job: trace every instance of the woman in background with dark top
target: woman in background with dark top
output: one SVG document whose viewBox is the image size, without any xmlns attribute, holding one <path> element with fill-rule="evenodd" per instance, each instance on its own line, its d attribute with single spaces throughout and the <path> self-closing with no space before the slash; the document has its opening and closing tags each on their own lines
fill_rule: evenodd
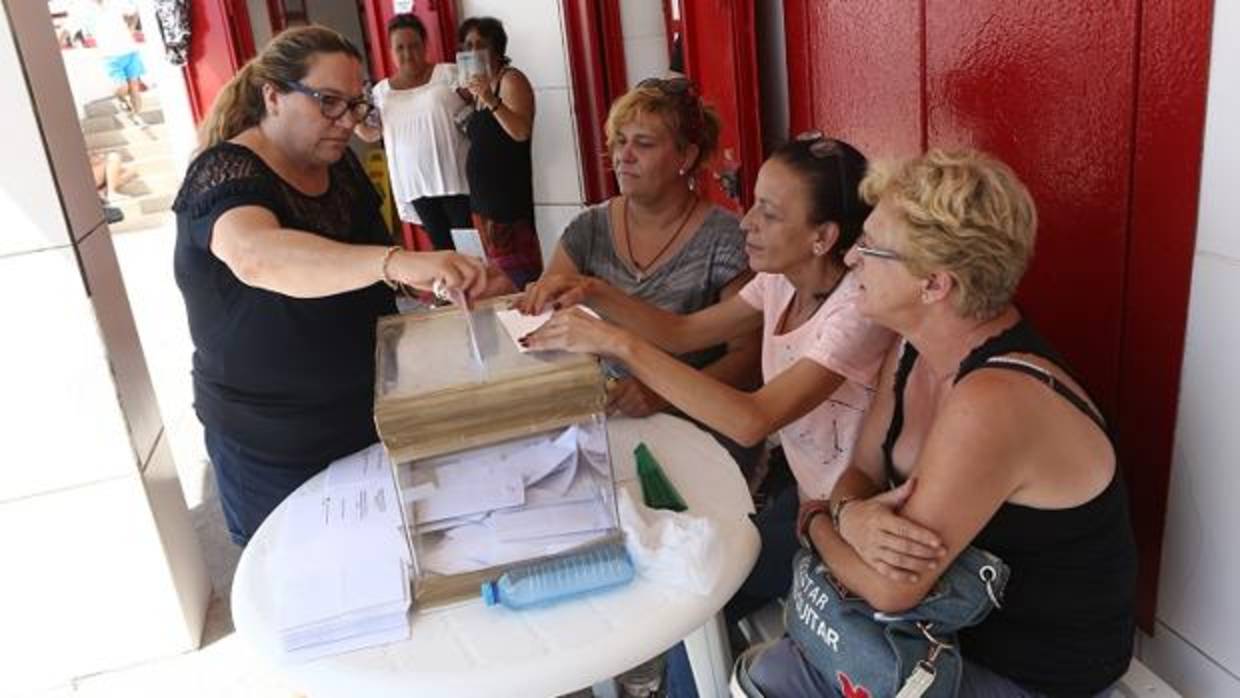
<svg viewBox="0 0 1240 698">
<path fill-rule="evenodd" d="M 542 271 L 541 249 L 534 221 L 531 154 L 531 141 L 535 111 L 533 90 L 526 76 L 511 66 L 506 51 L 508 38 L 501 22 L 491 17 L 470 17 L 459 26 L 458 39 L 462 49 L 485 52 L 490 75 L 472 77 L 468 83 L 468 93 L 474 98 L 476 109 L 465 125 L 471 146 L 466 165 L 474 221 L 489 261 L 500 268 L 508 281 L 495 280 L 488 293 L 503 293 L 518 290 L 539 277 Z"/>
<path fill-rule="evenodd" d="M 451 228 L 470 228 L 469 188 L 465 171 L 465 164 L 469 143 L 454 122 L 455 113 L 469 106 L 454 89 L 457 80 L 455 65 L 448 63 L 432 64 L 426 58 L 426 29 L 420 19 L 411 14 L 400 14 L 390 19 L 387 28 L 392 57 L 397 67 L 397 73 L 375 85 L 371 93 L 375 108 L 370 118 L 354 127 L 360 139 L 373 143 L 383 138 L 393 195 L 402 220 L 423 225 L 436 250 L 454 250 Z"/>
<path fill-rule="evenodd" d="M 422 288 L 438 286 L 480 292 L 486 275 L 479 262 L 452 252 L 413 253 L 394 247 L 380 213 L 380 199 L 348 146 L 352 129 L 372 108 L 365 95 L 360 54 L 349 41 L 330 29 L 313 25 L 280 33 L 222 89 L 203 127 L 203 149 L 192 161 L 173 206 L 177 216 L 175 275 L 184 298 L 194 347 L 193 372 L 196 412 L 204 426 L 206 448 L 212 462 L 229 531 L 235 543 L 243 546 L 270 512 L 295 489 L 332 461 L 377 441 L 372 412 L 376 319 L 395 310 L 392 287 L 402 283 Z"/>
</svg>

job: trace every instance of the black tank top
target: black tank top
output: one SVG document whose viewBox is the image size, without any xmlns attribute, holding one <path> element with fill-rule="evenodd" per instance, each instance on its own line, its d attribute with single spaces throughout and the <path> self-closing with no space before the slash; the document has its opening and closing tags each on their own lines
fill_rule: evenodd
<svg viewBox="0 0 1240 698">
<path fill-rule="evenodd" d="M 466 125 L 466 134 L 471 142 L 466 164 L 472 210 L 498 223 L 511 223 L 521 220 L 533 220 L 533 195 L 532 190 L 531 139 L 517 141 L 506 132 L 490 110 L 478 109 L 469 118 Z M 504 73 L 509 69 L 503 68 L 497 79 L 496 94 L 502 99 L 501 91 Z"/>
<path fill-rule="evenodd" d="M 983 623 L 960 633 L 963 656 L 1031 689 L 1053 696 L 1090 696 L 1098 693 L 1119 679 L 1126 671 L 1132 655 L 1136 566 L 1136 549 L 1131 530 L 1125 486 L 1118 466 L 1108 487 L 1087 503 L 1066 509 L 1042 509 L 1004 502 L 971 543 L 1001 557 L 1012 570 L 1001 608 L 993 611 Z M 954 382 L 981 368 L 1016 370 L 1036 378 L 1061 395 L 1107 432 L 1104 422 L 1082 397 L 1040 367 L 1005 356 L 1012 353 L 1032 354 L 1064 367 L 1057 353 L 1023 320 L 977 347 L 962 361 Z M 894 411 L 883 446 L 886 473 L 893 485 L 902 480 L 894 468 L 892 452 L 903 426 L 903 393 L 918 353 L 912 345 L 905 342 L 896 373 Z"/>
</svg>

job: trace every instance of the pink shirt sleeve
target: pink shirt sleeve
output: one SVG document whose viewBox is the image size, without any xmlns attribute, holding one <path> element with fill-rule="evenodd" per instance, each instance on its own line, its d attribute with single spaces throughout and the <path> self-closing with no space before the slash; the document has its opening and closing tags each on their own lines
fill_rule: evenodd
<svg viewBox="0 0 1240 698">
<path fill-rule="evenodd" d="M 851 283 L 849 289 L 839 289 L 845 292 L 828 312 L 816 318 L 816 327 L 810 344 L 806 349 L 804 356 L 843 376 L 848 379 L 869 387 L 873 387 L 885 356 L 895 335 L 889 330 L 865 318 L 858 309 L 858 290 Z"/>
<path fill-rule="evenodd" d="M 739 297 L 752 307 L 760 311 L 764 310 L 765 306 L 765 300 L 769 275 L 765 273 L 757 273 L 751 280 L 742 287 L 738 294 Z"/>
</svg>

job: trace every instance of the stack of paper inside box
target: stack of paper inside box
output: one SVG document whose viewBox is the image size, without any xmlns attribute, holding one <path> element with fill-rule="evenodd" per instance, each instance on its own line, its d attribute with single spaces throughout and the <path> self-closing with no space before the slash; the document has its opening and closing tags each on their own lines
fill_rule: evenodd
<svg viewBox="0 0 1240 698">
<path fill-rule="evenodd" d="M 379 325 L 375 414 L 378 431 L 395 465 L 404 522 L 414 560 L 415 597 L 419 606 L 476 595 L 479 581 L 497 575 L 510 564 L 559 554 L 618 535 L 614 480 L 607 446 L 604 380 L 596 358 L 562 353 L 523 353 L 504 331 L 496 314 L 507 307 L 508 299 L 498 299 L 468 312 L 455 307 L 419 314 L 384 318 Z"/>
</svg>

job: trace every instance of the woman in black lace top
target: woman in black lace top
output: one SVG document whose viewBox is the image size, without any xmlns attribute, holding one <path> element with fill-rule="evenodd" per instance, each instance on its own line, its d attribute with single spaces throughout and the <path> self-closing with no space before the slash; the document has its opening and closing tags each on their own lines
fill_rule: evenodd
<svg viewBox="0 0 1240 698">
<path fill-rule="evenodd" d="M 195 409 L 204 426 L 207 451 L 214 466 L 225 515 L 233 540 L 243 546 L 272 509 L 287 495 L 331 461 L 375 442 L 372 398 L 375 320 L 395 311 L 392 289 L 398 284 L 479 292 L 486 277 L 480 262 L 449 252 L 415 253 L 393 247 L 379 210 L 379 198 L 347 145 L 353 128 L 372 108 L 364 93 L 360 54 L 344 37 L 324 27 L 303 27 L 282 32 L 222 90 L 204 126 L 205 149 L 192 161 L 174 205 L 178 229 L 175 257 L 176 278 L 185 300 L 195 350 L 193 362 Z"/>
</svg>

